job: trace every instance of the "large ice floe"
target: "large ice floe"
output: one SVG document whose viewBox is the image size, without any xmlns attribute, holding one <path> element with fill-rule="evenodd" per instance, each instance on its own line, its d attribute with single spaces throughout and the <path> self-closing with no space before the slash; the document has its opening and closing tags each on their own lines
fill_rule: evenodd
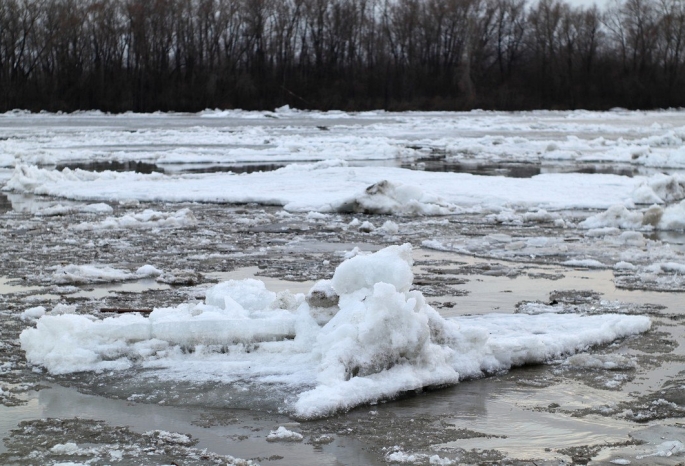
<svg viewBox="0 0 685 466">
<path fill-rule="evenodd" d="M 285 210 L 296 212 L 358 212 L 406 215 L 449 215 L 475 208 L 499 209 L 517 207 L 541 209 L 605 209 L 630 199 L 631 194 L 644 179 L 640 177 L 631 178 L 611 175 L 572 173 L 546 173 L 528 179 L 473 175 L 466 173 L 425 172 L 394 167 L 352 167 L 344 160 L 329 160 L 310 164 L 292 164 L 274 171 L 244 174 L 222 173 L 174 175 L 104 172 L 94 173 L 78 169 L 50 170 L 28 165 L 18 165 L 2 190 L 21 193 L 53 196 L 79 201 L 199 202 L 226 203 L 254 203 L 283 206 Z"/>
<path fill-rule="evenodd" d="M 40 316 L 35 327 L 22 332 L 20 339 L 29 363 L 44 367 L 53 374 L 138 368 L 163 379 L 230 384 L 248 383 L 284 387 L 289 396 L 280 409 L 300 418 L 315 418 L 426 387 L 446 385 L 530 363 L 540 363 L 650 329 L 648 317 L 613 314 L 596 315 L 560 314 L 496 314 L 446 319 L 429 306 L 421 293 L 412 289 L 412 245 L 389 246 L 371 255 L 357 255 L 339 265 L 331 280 L 319 282 L 308 295 L 270 292 L 261 281 L 251 279 L 220 283 L 207 291 L 204 303 L 191 302 L 168 308 L 157 308 L 147 317 L 134 313 L 99 320 L 92 316 L 71 314 Z"/>
</svg>

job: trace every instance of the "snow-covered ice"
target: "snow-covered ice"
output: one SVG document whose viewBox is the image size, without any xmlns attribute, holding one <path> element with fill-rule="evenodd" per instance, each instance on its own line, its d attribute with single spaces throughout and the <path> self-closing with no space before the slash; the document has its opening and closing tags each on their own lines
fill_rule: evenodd
<svg viewBox="0 0 685 466">
<path fill-rule="evenodd" d="M 86 222 L 74 225 L 73 230 L 96 230 L 119 229 L 127 228 L 132 229 L 175 228 L 182 228 L 193 227 L 197 225 L 197 220 L 189 208 L 185 208 L 177 211 L 168 213 L 147 209 L 139 213 L 131 214 L 127 214 L 120 217 L 109 217 L 99 222 Z"/>
<path fill-rule="evenodd" d="M 136 368 L 154 368 L 155 377 L 220 383 L 253 382 L 266 386 L 279 383 L 292 396 L 282 408 L 301 418 L 315 418 L 394 396 L 405 391 L 449 384 L 530 363 L 539 363 L 650 329 L 648 317 L 615 314 L 593 315 L 563 314 L 495 314 L 445 319 L 430 306 L 420 292 L 410 290 L 413 282 L 411 245 L 391 246 L 370 255 L 357 255 L 340 264 L 330 282 L 318 284 L 309 295 L 270 292 L 260 280 L 224 281 L 207 291 L 204 303 L 191 302 L 168 308 L 156 308 L 147 318 L 134 313 L 98 320 L 89 316 L 73 314 L 41 316 L 35 327 L 23 330 L 20 340 L 29 362 L 56 374 Z M 328 313 L 322 315 L 312 299 L 315 291 L 324 297 Z"/>
<path fill-rule="evenodd" d="M 143 278 L 156 277 L 163 273 L 156 268 L 148 264 L 141 267 L 134 272 L 129 271 L 98 264 L 82 265 L 69 264 L 64 266 L 57 267 L 51 278 L 52 282 L 59 285 L 72 284 L 104 283 L 108 283 L 132 280 Z"/>
<path fill-rule="evenodd" d="M 682 110 L 635 112 L 540 111 L 515 113 L 483 111 L 461 112 L 309 112 L 292 109 L 288 112 L 274 111 L 209 110 L 195 114 L 135 114 L 109 115 L 98 112 L 77 112 L 72 115 L 24 112 L 0 114 L 0 162 L 0 166 L 13 167 L 22 164 L 48 165 L 69 162 L 116 161 L 145 161 L 168 167 L 174 164 L 213 163 L 307 162 L 334 159 L 361 160 L 389 160 L 420 155 L 436 150 L 458 160 L 543 162 L 588 163 L 606 162 L 627 164 L 638 167 L 685 167 L 685 123 Z"/>
<path fill-rule="evenodd" d="M 279 426 L 276 430 L 270 432 L 266 439 L 268 441 L 273 442 L 282 441 L 295 442 L 299 442 L 303 440 L 303 435 L 299 433 L 289 430 L 283 426 Z"/>
<path fill-rule="evenodd" d="M 643 181 L 640 177 L 630 178 L 615 175 L 561 174 L 541 174 L 530 179 L 478 176 L 462 173 L 423 172 L 391 167 L 351 167 L 342 161 L 288 166 L 275 171 L 244 174 L 220 173 L 200 175 L 171 175 L 104 172 L 99 173 L 65 169 L 61 172 L 23 165 L 17 167 L 13 176 L 3 189 L 23 193 L 47 195 L 77 200 L 100 201 L 118 201 L 135 198 L 140 201 L 254 203 L 283 206 L 286 210 L 304 212 L 360 212 L 431 215 L 445 215 L 459 213 L 465 208 L 501 208 L 514 206 L 540 209 L 587 208 L 605 209 L 628 200 L 639 183 Z"/>
</svg>

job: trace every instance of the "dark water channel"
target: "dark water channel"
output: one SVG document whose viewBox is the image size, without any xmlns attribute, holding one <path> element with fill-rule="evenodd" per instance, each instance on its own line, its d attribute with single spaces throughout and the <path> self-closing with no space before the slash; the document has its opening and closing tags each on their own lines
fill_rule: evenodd
<svg viewBox="0 0 685 466">
<path fill-rule="evenodd" d="M 0 194 L 0 214 L 2 214 L 12 210 L 12 205 L 10 201 L 7 196 L 1 193 Z"/>
<path fill-rule="evenodd" d="M 465 173 L 474 175 L 489 176 L 500 176 L 512 178 L 531 178 L 537 175 L 551 173 L 609 174 L 630 177 L 643 175 L 648 176 L 657 171 L 629 165 L 605 164 L 579 164 L 573 163 L 559 164 L 517 163 L 501 162 L 497 163 L 491 162 L 466 162 L 448 161 L 442 158 L 424 158 L 412 163 L 402 163 L 402 168 L 435 172 Z"/>
<path fill-rule="evenodd" d="M 405 169 L 437 172 L 464 173 L 485 176 L 500 176 L 514 178 L 530 178 L 540 174 L 555 173 L 609 174 L 627 177 L 648 176 L 664 171 L 672 174 L 675 170 L 659 170 L 636 166 L 611 163 L 582 164 L 570 163 L 551 164 L 496 162 L 475 162 L 447 160 L 443 157 L 426 157 L 414 161 L 384 160 L 378 161 L 374 160 L 349 162 L 351 166 L 381 166 L 400 167 Z M 234 173 L 236 174 L 274 171 L 287 166 L 287 162 L 265 162 L 220 164 L 222 163 L 188 163 L 168 165 L 158 165 L 154 163 L 139 161 L 99 161 L 95 162 L 79 162 L 59 164 L 55 168 L 60 171 L 66 168 L 96 172 L 109 171 L 148 174 L 154 173 L 177 174 Z"/>
<path fill-rule="evenodd" d="M 156 172 L 162 173 L 165 171 L 155 164 L 139 161 L 127 161 L 123 162 L 117 161 L 96 161 L 94 162 L 81 162 L 61 164 L 57 165 L 56 169 L 61 171 L 67 168 L 74 170 L 78 169 L 86 171 L 95 172 L 111 171 L 118 172 L 132 172 L 144 174 L 150 174 Z"/>
</svg>

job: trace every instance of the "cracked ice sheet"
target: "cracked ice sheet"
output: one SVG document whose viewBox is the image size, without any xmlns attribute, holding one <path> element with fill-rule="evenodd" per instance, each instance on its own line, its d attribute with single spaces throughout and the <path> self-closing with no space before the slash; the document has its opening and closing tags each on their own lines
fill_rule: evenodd
<svg viewBox="0 0 685 466">
<path fill-rule="evenodd" d="M 351 160 L 389 160 L 407 156 L 416 157 L 426 153 L 409 147 L 436 149 L 461 160 L 539 162 L 549 161 L 618 163 L 650 167 L 685 167 L 685 113 L 677 110 L 646 112 L 552 112 L 383 112 L 310 112 L 279 108 L 276 112 L 258 112 L 209 110 L 195 114 L 168 113 L 107 115 L 100 112 L 78 112 L 69 115 L 44 113 L 10 112 L 0 115 L 0 167 L 13 167 L 19 164 L 53 164 L 81 161 L 146 161 L 160 164 L 209 163 L 240 163 L 313 161 L 340 158 Z"/>
<path fill-rule="evenodd" d="M 228 173 L 172 176 L 157 174 L 116 173 L 112 172 L 93 173 L 80 170 L 65 170 L 61 172 L 29 166 L 19 166 L 4 189 L 19 192 L 55 196 L 78 200 L 101 201 L 116 201 L 135 199 L 140 201 L 185 202 L 255 203 L 284 206 L 286 210 L 329 212 L 339 210 L 353 199 L 359 198 L 367 187 L 387 179 L 394 186 L 407 186 L 428 199 L 427 204 L 445 204 L 499 209 L 505 206 L 532 207 L 553 209 L 592 208 L 604 209 L 627 201 L 636 187 L 643 181 L 641 177 L 630 178 L 613 175 L 585 174 L 544 174 L 528 179 L 482 176 L 458 173 L 423 172 L 391 167 L 350 167 L 343 161 L 330 161 L 313 164 L 291 165 L 275 171 L 237 175 Z"/>
<path fill-rule="evenodd" d="M 138 372 L 137 377 L 197 383 L 254 384 L 283 400 L 279 408 L 301 418 L 316 418 L 428 386 L 445 385 L 531 363 L 539 363 L 649 330 L 651 323 L 648 317 L 610 314 L 588 316 L 567 314 L 513 315 L 499 314 L 445 319 L 429 306 L 420 292 L 410 290 L 413 280 L 410 244 L 388 247 L 374 254 L 356 256 L 340 264 L 331 280 L 318 283 L 317 288 L 339 298 L 327 321 L 313 318 L 322 311 L 311 306 L 304 296 L 269 292 L 259 280 L 229 281 L 209 289 L 204 303 L 186 303 L 174 308 L 157 308 L 148 318 L 134 314 L 97 320 L 90 316 L 68 314 L 40 316 L 35 327 L 22 332 L 20 341 L 30 363 L 46 367 L 54 375 L 85 371 L 109 371 L 135 368 L 158 370 Z"/>
</svg>

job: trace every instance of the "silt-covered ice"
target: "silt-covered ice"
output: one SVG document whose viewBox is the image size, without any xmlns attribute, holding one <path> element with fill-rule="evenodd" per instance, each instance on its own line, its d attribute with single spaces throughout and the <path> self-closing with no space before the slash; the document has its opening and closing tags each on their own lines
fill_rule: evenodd
<svg viewBox="0 0 685 466">
<path fill-rule="evenodd" d="M 315 418 L 426 387 L 450 384 L 529 363 L 537 363 L 648 330 L 651 324 L 647 317 L 612 314 L 586 316 L 571 314 L 501 314 L 445 319 L 430 306 L 420 292 L 411 289 L 413 279 L 411 245 L 391 246 L 371 255 L 358 255 L 342 263 L 330 281 L 316 285 L 308 296 L 269 292 L 261 281 L 251 279 L 221 283 L 207 291 L 205 302 L 156 309 L 147 317 L 131 314 L 99 320 L 91 316 L 69 314 L 40 316 L 36 327 L 25 330 L 19 339 L 30 363 L 44 367 L 53 374 L 138 368 L 156 369 L 153 374 L 160 378 L 231 384 L 243 382 L 284 387 L 291 396 L 281 408 L 300 418 Z"/>
</svg>

